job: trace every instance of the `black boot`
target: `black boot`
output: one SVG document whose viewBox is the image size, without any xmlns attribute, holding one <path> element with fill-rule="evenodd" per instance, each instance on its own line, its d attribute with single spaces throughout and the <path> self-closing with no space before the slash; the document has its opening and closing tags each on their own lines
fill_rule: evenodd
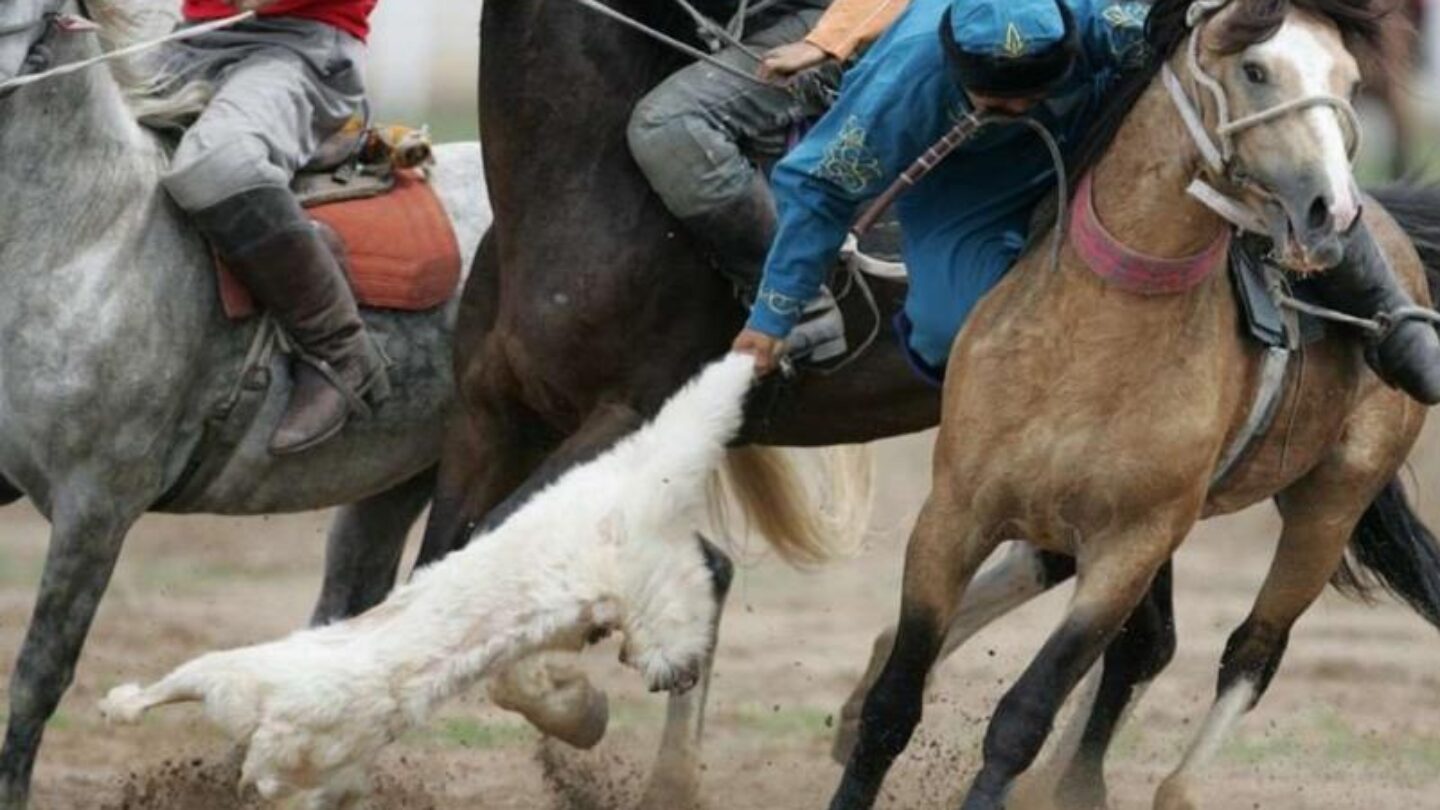
<svg viewBox="0 0 1440 810">
<path fill-rule="evenodd" d="M 748 306 L 756 296 L 769 250 L 777 229 L 777 216 L 773 199 L 763 180 L 756 180 L 747 194 L 713 211 L 682 219 L 687 231 L 718 258 L 721 273 L 734 284 L 740 297 Z M 823 287 L 816 298 L 807 303 L 802 318 L 786 339 L 786 354 L 798 360 L 826 361 L 843 355 L 847 349 L 843 316 L 832 294 Z"/>
<path fill-rule="evenodd" d="M 1415 316 L 1421 311 L 1399 284 L 1388 261 L 1366 225 L 1360 221 L 1347 236 L 1345 255 L 1339 264 L 1315 277 L 1316 289 L 1325 304 L 1347 314 L 1379 321 L 1386 331 L 1367 340 L 1366 360 L 1381 379 L 1428 406 L 1440 403 L 1440 338 L 1433 324 Z"/>
<path fill-rule="evenodd" d="M 290 401 L 269 443 L 272 454 L 283 455 L 311 449 L 338 434 L 353 411 L 368 412 L 365 399 L 377 400 L 389 391 L 384 363 L 367 336 L 346 277 L 336 255 L 315 223 L 311 222 L 287 188 L 267 187 L 244 192 L 194 214 L 195 221 L 227 266 L 277 320 L 297 347 Z"/>
</svg>

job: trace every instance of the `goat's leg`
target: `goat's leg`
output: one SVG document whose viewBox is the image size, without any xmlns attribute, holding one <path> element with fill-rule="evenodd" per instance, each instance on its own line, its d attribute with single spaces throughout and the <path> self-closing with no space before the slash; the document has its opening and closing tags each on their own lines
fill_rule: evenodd
<svg viewBox="0 0 1440 810">
<path fill-rule="evenodd" d="M 699 805 L 700 752 L 704 723 L 704 718 L 715 654 L 713 645 L 702 666 L 701 676 L 696 686 L 682 694 L 673 694 L 669 697 L 665 725 L 658 754 L 640 805 L 643 810 L 683 810 Z M 719 624 L 733 575 L 733 564 L 721 550 L 708 541 L 703 541 L 707 551 L 707 558 L 715 572 L 718 608 L 713 636 L 718 646 Z"/>
</svg>

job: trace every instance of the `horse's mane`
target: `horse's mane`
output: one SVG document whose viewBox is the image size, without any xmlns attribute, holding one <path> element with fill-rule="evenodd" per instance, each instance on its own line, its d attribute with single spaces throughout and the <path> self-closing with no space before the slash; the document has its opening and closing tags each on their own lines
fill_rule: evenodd
<svg viewBox="0 0 1440 810">
<path fill-rule="evenodd" d="M 1223 25 L 1216 31 L 1221 53 L 1234 53 L 1275 36 L 1292 8 L 1309 12 L 1335 23 L 1347 48 L 1369 76 L 1396 70 L 1393 56 L 1387 55 L 1387 43 L 1409 26 L 1401 14 L 1392 13 L 1399 6 L 1395 0 L 1232 0 L 1237 8 L 1225 17 Z M 1077 147 L 1069 170 L 1077 178 L 1093 168 L 1109 147 L 1131 109 L 1189 35 L 1184 16 L 1192 0 L 1155 0 L 1151 5 L 1145 29 L 1146 58 L 1140 65 L 1125 72 L 1097 114 L 1095 122 Z"/>
<path fill-rule="evenodd" d="M 110 70 L 133 114 L 142 124 L 164 128 L 198 114 L 209 102 L 214 89 L 207 81 L 181 82 L 178 86 L 155 74 L 155 64 L 142 55 L 110 62 Z M 178 0 L 82 0 L 84 10 L 99 27 L 100 40 L 108 51 L 163 36 L 173 30 L 181 18 Z"/>
</svg>

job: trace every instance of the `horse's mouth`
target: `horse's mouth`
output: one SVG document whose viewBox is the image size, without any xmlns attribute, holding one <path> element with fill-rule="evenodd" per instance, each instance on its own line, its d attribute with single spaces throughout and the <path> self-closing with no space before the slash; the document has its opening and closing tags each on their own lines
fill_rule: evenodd
<svg viewBox="0 0 1440 810">
<path fill-rule="evenodd" d="M 1302 238 L 1290 216 L 1277 206 L 1268 212 L 1273 248 L 1272 256 L 1284 269 L 1300 276 L 1306 276 L 1320 273 L 1335 267 L 1343 257 L 1343 241 L 1338 233 L 1331 231 L 1310 233 L 1307 238 Z"/>
</svg>

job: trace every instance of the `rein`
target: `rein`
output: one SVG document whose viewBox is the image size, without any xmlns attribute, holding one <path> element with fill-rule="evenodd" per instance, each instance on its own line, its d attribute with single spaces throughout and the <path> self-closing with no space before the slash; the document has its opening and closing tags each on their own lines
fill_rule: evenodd
<svg viewBox="0 0 1440 810">
<path fill-rule="evenodd" d="M 256 17 L 256 12 L 248 11 L 208 23 L 185 27 L 161 37 L 104 53 L 98 56 L 67 64 L 42 72 L 22 75 L 0 83 L 0 93 L 79 72 L 99 64 L 135 55 L 173 42 L 191 38 L 235 25 Z M 58 30 L 69 33 L 78 33 L 97 30 L 98 26 L 92 20 L 72 15 L 48 14 L 36 21 L 0 30 L 0 37 L 32 30 L 40 25 L 55 25 Z"/>
</svg>

